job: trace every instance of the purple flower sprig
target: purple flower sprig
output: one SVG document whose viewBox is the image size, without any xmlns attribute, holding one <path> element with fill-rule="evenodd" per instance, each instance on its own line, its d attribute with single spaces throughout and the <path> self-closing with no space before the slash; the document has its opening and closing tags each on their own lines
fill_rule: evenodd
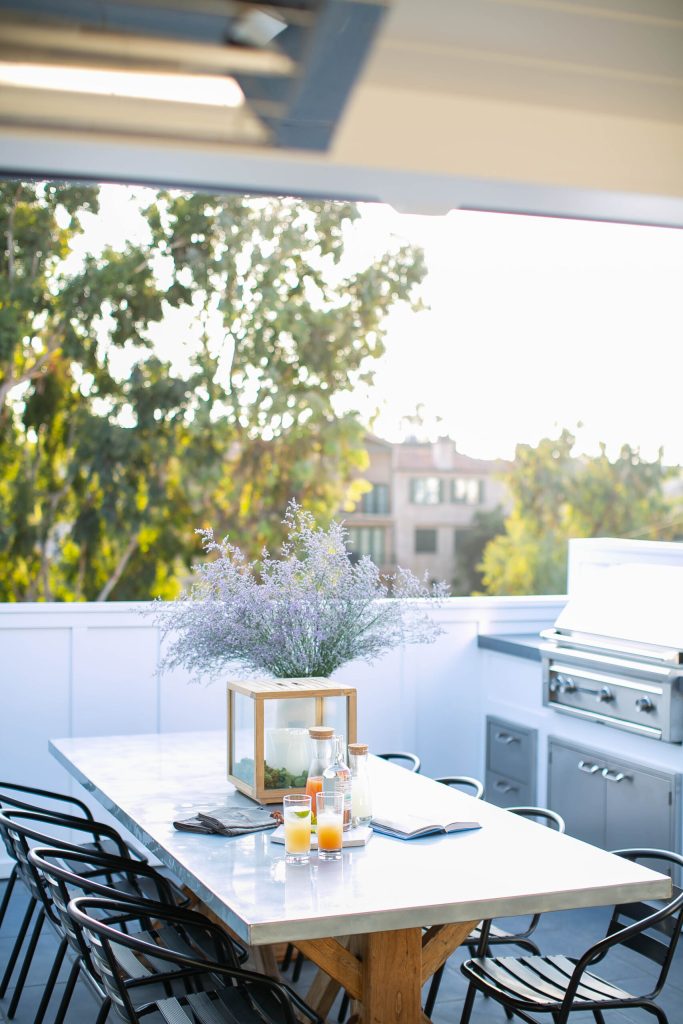
<svg viewBox="0 0 683 1024">
<path fill-rule="evenodd" d="M 204 552 L 215 557 L 195 567 L 197 578 L 188 595 L 168 605 L 159 603 L 156 607 L 156 619 L 170 643 L 162 668 L 182 667 L 196 674 L 214 675 L 229 665 L 244 672 L 261 673 L 276 677 L 329 676 L 343 664 L 356 659 L 372 661 L 401 644 L 433 642 L 443 630 L 428 615 L 420 599 L 439 602 L 449 593 L 445 584 L 429 585 L 400 567 L 394 575 L 385 578 L 367 555 L 353 564 L 349 557 L 346 528 L 334 521 L 327 531 L 316 527 L 313 516 L 292 500 L 285 514 L 286 538 L 278 559 L 264 550 L 260 561 L 248 562 L 240 549 L 226 539 L 216 543 L 212 530 L 201 530 Z"/>
</svg>

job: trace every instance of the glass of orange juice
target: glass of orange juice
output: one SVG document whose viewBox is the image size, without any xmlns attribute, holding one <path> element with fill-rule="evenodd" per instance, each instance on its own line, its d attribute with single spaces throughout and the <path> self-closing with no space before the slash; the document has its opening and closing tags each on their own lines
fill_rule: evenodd
<svg viewBox="0 0 683 1024">
<path fill-rule="evenodd" d="M 344 793 L 339 791 L 332 792 L 320 792 L 316 794 L 317 817 L 317 835 L 319 860 L 337 860 L 341 858 L 342 852 L 344 801 Z"/>
<path fill-rule="evenodd" d="M 309 861 L 311 841 L 311 797 L 304 794 L 289 794 L 284 797 L 283 806 L 285 845 L 286 861 L 290 863 L 304 863 Z"/>
</svg>

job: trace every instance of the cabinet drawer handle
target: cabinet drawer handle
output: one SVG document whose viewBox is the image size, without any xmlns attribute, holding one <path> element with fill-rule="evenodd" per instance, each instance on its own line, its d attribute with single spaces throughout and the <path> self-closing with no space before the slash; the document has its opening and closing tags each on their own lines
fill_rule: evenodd
<svg viewBox="0 0 683 1024">
<path fill-rule="evenodd" d="M 583 760 L 580 760 L 577 766 L 579 770 L 585 773 L 593 775 L 599 771 L 599 765 L 595 764 L 596 763 L 590 764 Z"/>
<path fill-rule="evenodd" d="M 508 783 L 501 780 L 497 780 L 495 784 L 495 789 L 503 793 L 517 792 L 519 788 Z"/>
<path fill-rule="evenodd" d="M 609 768 L 606 767 L 602 769 L 602 775 L 606 780 L 618 783 L 626 779 L 627 781 L 631 777 L 621 772 L 611 772 Z"/>
<path fill-rule="evenodd" d="M 496 741 L 504 745 L 509 745 L 513 743 L 520 743 L 520 738 L 505 732 L 498 732 L 495 736 Z"/>
</svg>

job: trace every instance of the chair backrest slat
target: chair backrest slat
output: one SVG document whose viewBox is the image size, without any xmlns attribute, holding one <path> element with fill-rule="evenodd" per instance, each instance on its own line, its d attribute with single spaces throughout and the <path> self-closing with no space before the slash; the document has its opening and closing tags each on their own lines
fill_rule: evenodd
<svg viewBox="0 0 683 1024">
<path fill-rule="evenodd" d="M 482 782 L 474 777 L 461 775 L 448 776 L 436 778 L 435 781 L 454 788 L 463 789 L 472 792 L 467 795 L 471 795 L 478 799 L 482 799 L 484 794 L 484 786 Z"/>
<path fill-rule="evenodd" d="M 94 931 L 84 928 L 85 935 L 91 951 L 93 965 L 100 979 L 105 990 L 118 1014 L 129 1024 L 137 1024 L 138 1018 L 131 1000 L 119 972 L 117 959 L 107 940 Z"/>
<path fill-rule="evenodd" d="M 661 942 L 656 938 L 644 932 L 624 940 L 621 945 L 632 950 L 638 954 L 645 957 L 662 968 L 666 960 L 669 948 L 669 943 Z"/>
<path fill-rule="evenodd" d="M 622 927 L 633 921 L 645 920 L 666 904 L 659 902 L 650 903 L 642 901 L 617 906 L 614 911 L 610 927 L 616 930 L 615 924 Z M 653 925 L 652 928 L 668 936 L 672 935 L 675 925 L 673 918 L 667 917 Z M 682 893 L 680 888 L 672 886 L 672 899 L 676 898 Z"/>
<path fill-rule="evenodd" d="M 651 901 L 635 901 L 615 906 L 607 931 L 607 937 L 621 937 L 618 944 L 629 949 L 660 967 L 657 983 L 653 990 L 653 996 L 661 991 L 669 971 L 683 924 L 683 891 L 674 884 L 670 899 Z M 683 857 L 675 852 L 641 848 L 613 851 L 618 855 L 635 862 L 640 862 L 653 870 L 668 874 L 683 867 Z M 662 915 L 660 919 L 652 921 L 658 914 Z"/>
<path fill-rule="evenodd" d="M 396 752 L 388 752 L 377 755 L 382 759 L 394 762 L 407 762 L 401 766 L 415 773 L 419 773 L 421 769 L 421 761 L 417 754 L 406 751 L 398 751 Z"/>
</svg>

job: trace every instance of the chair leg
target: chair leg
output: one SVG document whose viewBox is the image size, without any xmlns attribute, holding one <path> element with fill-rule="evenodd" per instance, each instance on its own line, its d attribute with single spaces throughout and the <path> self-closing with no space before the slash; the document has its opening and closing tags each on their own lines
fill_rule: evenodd
<svg viewBox="0 0 683 1024">
<path fill-rule="evenodd" d="M 596 1009 L 592 1011 L 597 1024 L 605 1024 L 605 1019 L 602 1011 Z"/>
<path fill-rule="evenodd" d="M 8 1018 L 12 1020 L 15 1015 L 18 1005 L 35 952 L 45 919 L 45 912 L 42 907 L 37 916 L 24 960 L 7 1013 Z"/>
<path fill-rule="evenodd" d="M 477 990 L 474 983 L 470 982 L 467 992 L 460 1021 L 460 1024 L 469 1024 L 470 1019 Z"/>
<path fill-rule="evenodd" d="M 294 947 L 292 943 L 288 943 L 286 947 L 285 954 L 280 967 L 281 972 L 284 973 L 288 970 L 291 963 L 294 951 Z"/>
<path fill-rule="evenodd" d="M 95 1024 L 103 1024 L 106 1020 L 110 1010 L 111 1006 L 111 1000 L 108 996 L 104 1001 L 98 1013 Z"/>
<path fill-rule="evenodd" d="M 7 884 L 0 909 L 0 925 L 1 927 L 17 878 L 17 865 L 15 864 L 7 881 Z"/>
<path fill-rule="evenodd" d="M 77 961 L 73 964 L 67 980 L 65 989 L 56 1014 L 53 1024 L 63 1024 L 80 971 L 79 963 Z"/>
<path fill-rule="evenodd" d="M 345 1020 L 347 1014 L 349 1009 L 350 999 L 348 992 L 344 991 L 340 1005 L 337 1019 L 340 1024 Z"/>
<path fill-rule="evenodd" d="M 438 993 L 445 968 L 445 964 L 437 969 L 432 978 L 430 986 L 425 1004 L 424 1011 L 427 1017 L 431 1017 Z"/>
<path fill-rule="evenodd" d="M 64 937 L 59 944 L 58 950 L 45 987 L 33 1024 L 42 1024 L 43 1019 L 48 1006 L 67 950 L 68 942 Z"/>
<path fill-rule="evenodd" d="M 299 980 L 305 959 L 304 953 L 298 952 L 295 962 L 293 971 L 292 976 L 292 981 L 295 985 Z"/>
<path fill-rule="evenodd" d="M 8 986 L 27 931 L 37 902 L 35 898 L 31 896 L 27 909 L 12 950 L 4 975 L 0 984 L 0 998 L 4 997 Z"/>
</svg>

